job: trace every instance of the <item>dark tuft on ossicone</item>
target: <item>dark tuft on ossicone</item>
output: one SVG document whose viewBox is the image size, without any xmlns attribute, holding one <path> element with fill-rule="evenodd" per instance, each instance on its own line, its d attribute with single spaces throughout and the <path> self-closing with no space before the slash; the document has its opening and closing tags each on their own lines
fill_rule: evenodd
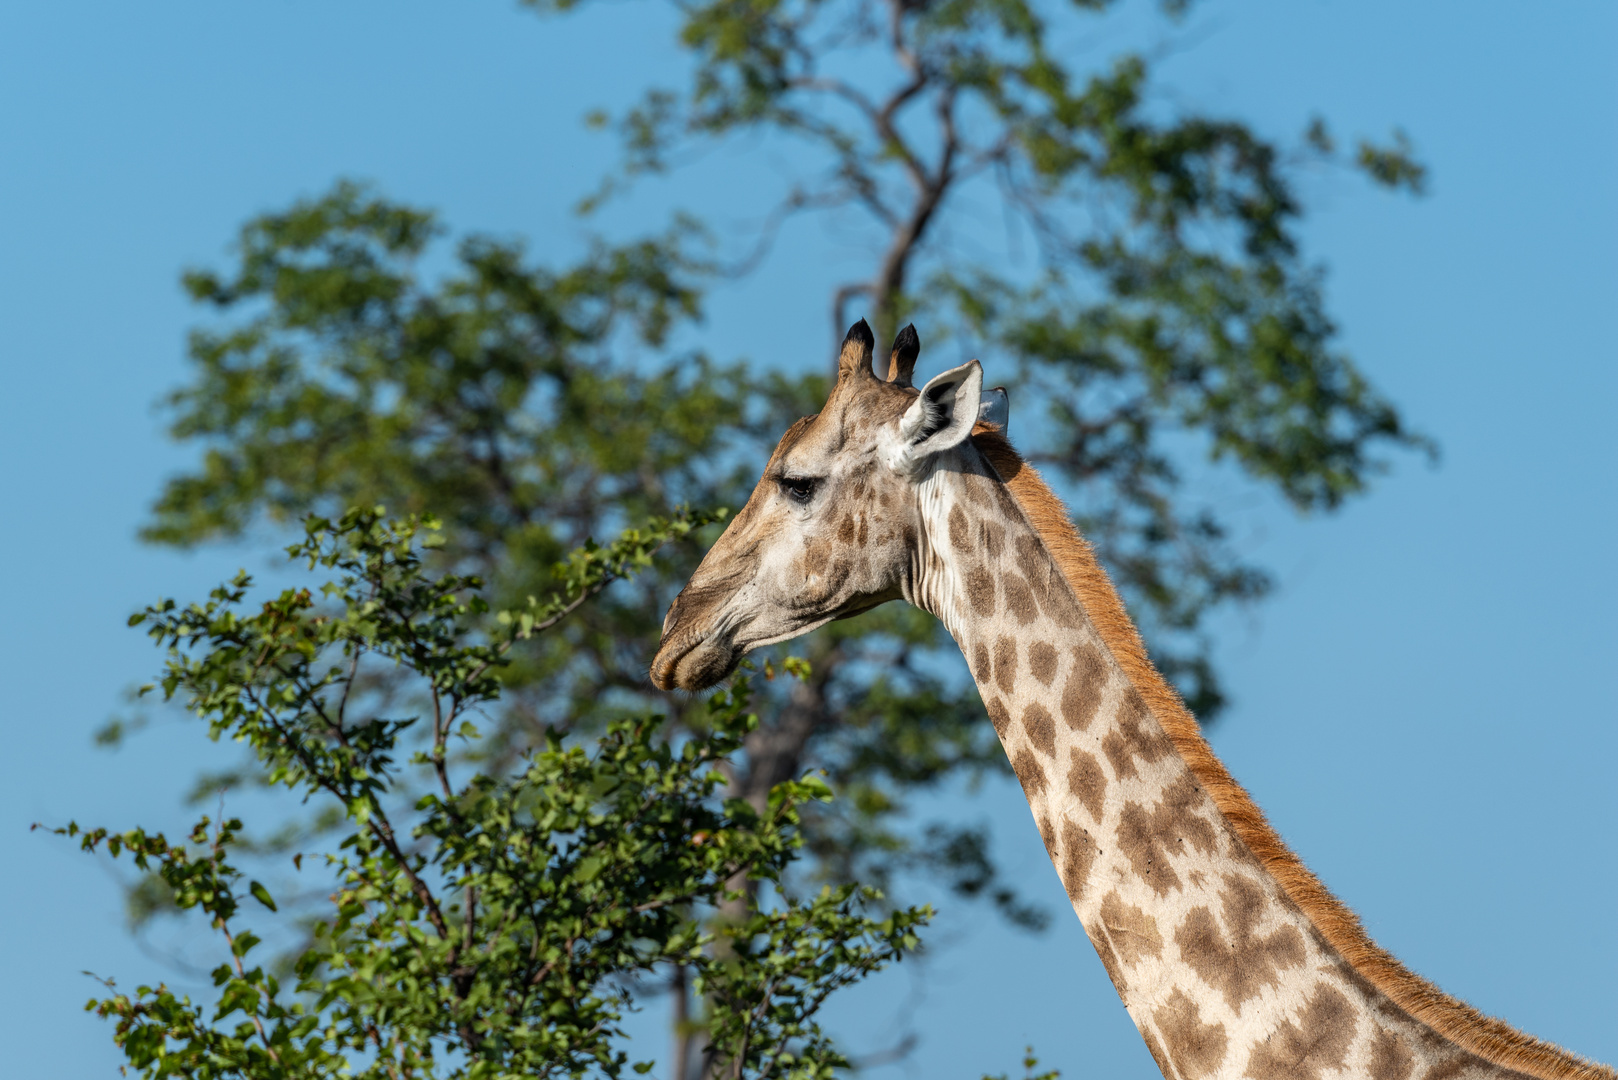
<svg viewBox="0 0 1618 1080">
<path fill-rule="evenodd" d="M 852 341 L 858 342 L 868 349 L 874 348 L 874 334 L 867 322 L 862 318 L 849 328 L 844 340 L 845 345 Z"/>
<path fill-rule="evenodd" d="M 913 361 L 919 353 L 920 346 L 919 335 L 912 323 L 905 326 L 897 335 L 892 348 L 892 353 L 904 359 Z"/>
<path fill-rule="evenodd" d="M 920 347 L 919 336 L 913 324 L 907 324 L 897 335 L 893 345 L 887 375 L 887 381 L 900 387 L 910 387 Z"/>
</svg>

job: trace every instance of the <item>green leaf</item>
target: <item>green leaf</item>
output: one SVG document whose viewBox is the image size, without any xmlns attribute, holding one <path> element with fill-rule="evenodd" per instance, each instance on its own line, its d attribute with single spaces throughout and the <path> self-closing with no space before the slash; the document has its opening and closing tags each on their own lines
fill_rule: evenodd
<svg viewBox="0 0 1618 1080">
<path fill-rule="evenodd" d="M 265 887 L 256 880 L 250 883 L 249 888 L 250 894 L 264 906 L 273 912 L 277 910 L 276 905 Z"/>
</svg>

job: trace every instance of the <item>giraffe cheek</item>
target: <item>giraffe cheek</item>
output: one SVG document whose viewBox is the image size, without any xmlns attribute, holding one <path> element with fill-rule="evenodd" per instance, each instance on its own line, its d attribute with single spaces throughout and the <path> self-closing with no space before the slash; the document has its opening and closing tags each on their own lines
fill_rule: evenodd
<svg viewBox="0 0 1618 1080">
<path fill-rule="evenodd" d="M 849 583 L 852 568 L 848 559 L 830 561 L 822 566 L 820 571 L 807 574 L 795 591 L 797 595 L 794 599 L 790 594 L 785 598 L 788 606 L 823 614 L 826 607 L 841 599 L 845 588 Z"/>
</svg>

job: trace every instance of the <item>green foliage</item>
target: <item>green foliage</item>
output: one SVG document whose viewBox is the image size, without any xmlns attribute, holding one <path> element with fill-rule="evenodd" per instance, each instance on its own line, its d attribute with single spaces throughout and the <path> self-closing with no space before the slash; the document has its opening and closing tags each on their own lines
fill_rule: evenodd
<svg viewBox="0 0 1618 1080">
<path fill-rule="evenodd" d="M 1019 444 L 1072 483 L 1080 522 L 1130 599 L 1166 669 L 1204 719 L 1216 715 L 1224 697 L 1196 629 L 1214 607 L 1261 598 L 1270 585 L 1262 570 L 1240 564 L 1226 543 L 1227 528 L 1181 489 L 1188 432 L 1215 462 L 1228 461 L 1302 510 L 1335 508 L 1385 467 L 1388 448 L 1431 449 L 1331 343 L 1337 331 L 1325 311 L 1318 270 L 1301 259 L 1296 226 L 1302 211 L 1290 164 L 1304 159 L 1342 160 L 1324 121 L 1316 119 L 1291 149 L 1235 120 L 1161 106 L 1147 56 L 1126 50 L 1088 71 L 1075 70 L 1056 45 L 1117 5 L 1105 1 L 1052 6 L 1017 0 L 866 4 L 850 0 L 708 0 L 679 6 L 680 44 L 694 64 L 685 89 L 653 88 L 616 122 L 626 150 L 623 176 L 610 178 L 604 195 L 635 175 L 666 172 L 682 148 L 764 134 L 796 143 L 816 165 L 795 176 L 768 218 L 774 228 L 794 213 L 841 211 L 841 221 L 864 220 L 879 257 L 866 276 L 837 285 L 834 304 L 840 326 L 848 303 L 862 297 L 886 332 L 915 317 L 931 342 L 944 330 L 961 338 L 961 351 L 1015 362 L 1014 400 L 1044 403 L 1046 416 L 1018 417 Z M 1011 273 L 942 240 L 953 207 L 970 198 L 988 201 L 1036 239 L 1036 271 Z M 1384 187 L 1420 193 L 1426 174 L 1402 131 L 1386 147 L 1361 139 L 1348 163 Z M 1187 3 L 1163 3 L 1171 19 L 1184 14 Z M 533 0 L 541 11 L 575 7 Z"/>
<path fill-rule="evenodd" d="M 710 282 L 756 268 L 793 215 L 830 213 L 878 254 L 829 294 L 831 342 L 861 313 L 885 334 L 914 317 L 930 349 L 991 357 L 993 378 L 1012 382 L 1016 442 L 1064 491 L 1168 673 L 1205 720 L 1224 699 L 1201 629 L 1211 611 L 1263 597 L 1270 579 L 1239 556 L 1193 469 L 1232 472 L 1302 512 L 1331 511 L 1367 489 L 1394 450 L 1432 450 L 1338 347 L 1322 281 L 1299 242 L 1298 164 L 1336 161 L 1386 188 L 1420 194 L 1427 177 L 1407 138 L 1340 142 L 1318 117 L 1293 145 L 1234 119 L 1166 105 L 1148 56 L 1127 49 L 1082 67 L 1066 46 L 1119 6 L 1111 1 L 694 0 L 676 5 L 685 86 L 652 86 L 620 116 L 592 110 L 585 122 L 622 138 L 624 161 L 582 205 L 600 214 L 616 194 L 730 138 L 790 145 L 794 174 L 758 208 L 763 226 L 730 250 L 689 217 L 638 243 L 596 245 L 571 267 L 505 239 L 447 236 L 434 215 L 350 182 L 245 224 L 232 267 L 186 275 L 186 290 L 213 318 L 190 337 L 191 377 L 167 398 L 173 436 L 199 449 L 198 465 L 164 485 L 143 537 L 172 546 L 306 527 L 291 555 L 334 579 L 253 604 L 245 575 L 190 608 L 160 603 L 135 618 L 170 655 L 161 690 L 251 755 L 236 770 L 197 781 L 194 800 L 249 783 L 303 801 L 251 831 L 221 811 L 179 844 L 141 831 L 64 830 L 146 872 L 129 894 L 131 918 L 201 911 L 221 946 L 210 1002 L 147 986 L 96 1001 L 132 1066 L 152 1077 L 619 1075 L 646 1065 L 623 1044 L 623 1020 L 652 990 L 672 990 L 676 1077 L 826 1076 L 845 1064 L 814 1022 L 826 995 L 913 950 L 924 910 L 895 908 L 870 887 L 912 887 L 926 874 L 1030 929 L 1046 921 L 999 875 L 989 832 L 965 819 L 912 820 L 914 792 L 968 790 L 1006 760 L 935 619 L 897 604 L 824 628 L 710 701 L 658 697 L 644 678 L 664 610 L 723 516 L 685 514 L 681 506 L 741 506 L 775 437 L 826 399 L 827 371 L 770 373 L 684 349 Z M 995 208 L 1034 252 L 1022 265 L 969 252 Z M 107 726 L 109 745 L 143 725 L 138 713 Z M 587 0 L 524 0 L 556 16 Z M 1029 1051 L 1026 1080 L 1053 1080 Z M 1171 21 L 1191 5 L 1162 0 Z"/>
<path fill-rule="evenodd" d="M 460 246 L 458 273 L 424 291 L 416 269 L 428 241 L 438 230 L 430 215 L 383 200 L 344 182 L 324 197 L 254 220 L 242 231 L 240 267 L 228 277 L 196 271 L 185 278 L 191 296 L 220 310 L 253 309 L 257 316 L 225 331 L 196 331 L 189 346 L 197 378 L 170 397 L 176 438 L 214 440 L 200 473 L 172 481 L 158 503 L 146 539 L 181 544 L 242 532 L 262 512 L 279 521 L 302 519 L 311 502 L 341 508 L 383 498 L 403 512 L 433 511 L 457 528 L 496 515 L 507 543 L 543 549 L 541 569 L 581 540 L 567 526 L 593 532 L 595 507 L 566 505 L 581 479 L 631 517 L 643 517 L 688 461 L 714 452 L 716 426 L 735 417 L 742 403 L 728 387 L 738 373 L 693 358 L 687 368 L 638 379 L 609 359 L 620 332 L 656 346 L 674 320 L 695 315 L 698 301 L 669 240 L 601 250 L 571 271 L 556 275 L 525 265 L 520 247 L 482 237 Z"/>
<path fill-rule="evenodd" d="M 992 359 L 994 378 L 1013 382 L 1015 441 L 1064 490 L 1166 671 L 1205 721 L 1225 700 L 1202 630 L 1211 611 L 1264 597 L 1270 578 L 1236 551 L 1229 521 L 1206 497 L 1203 468 L 1233 474 L 1303 512 L 1332 511 L 1366 490 L 1396 451 L 1431 449 L 1338 346 L 1319 271 L 1300 245 L 1299 163 L 1333 161 L 1390 188 L 1420 192 L 1426 175 L 1402 133 L 1388 145 L 1340 140 L 1317 118 L 1294 145 L 1229 117 L 1167 106 L 1149 57 L 1126 49 L 1082 67 L 1064 47 L 1118 5 L 997 0 L 696 0 L 675 13 L 688 83 L 653 87 L 618 117 L 594 110 L 586 120 L 623 138 L 624 163 L 587 202 L 598 213 L 629 183 L 671 171 L 695 150 L 739 137 L 791 145 L 795 172 L 761 209 L 764 226 L 735 250 L 693 249 L 702 229 L 687 218 L 642 243 L 597 246 L 573 267 L 554 266 L 507 241 L 462 237 L 450 258 L 428 261 L 442 229 L 431 215 L 348 183 L 243 227 L 236 266 L 186 278 L 191 294 L 218 318 L 191 339 L 192 377 L 168 399 L 174 435 L 200 449 L 200 465 L 164 487 L 145 537 L 186 546 L 374 503 L 441 516 L 451 527 L 433 565 L 486 580 L 492 609 L 520 611 L 570 549 L 681 505 L 740 506 L 774 437 L 825 401 L 826 372 L 771 374 L 679 349 L 715 276 L 754 268 L 792 215 L 832 213 L 880 253 L 827 296 L 838 336 L 860 302 L 881 327 L 916 317 L 928 346 Z M 807 676 L 757 682 L 760 726 L 746 736 L 727 790 L 759 807 L 775 784 L 817 768 L 847 797 L 800 808 L 812 870 L 828 881 L 891 884 L 896 875 L 935 874 L 959 895 L 986 898 L 1021 926 L 1042 921 L 997 874 L 987 833 L 960 819 L 912 823 L 904 816 L 914 792 L 968 787 L 1005 760 L 934 619 L 891 605 L 806 639 Z M 695 562 L 695 544 L 676 548 L 652 572 L 619 582 L 500 666 L 477 746 L 450 745 L 492 776 L 515 768 L 557 728 L 594 733 L 621 719 L 663 709 L 677 733 L 703 730 L 701 704 L 655 697 L 644 676 L 666 605 Z M 1001 208 L 1014 234 L 1034 237 L 1030 266 L 967 255 L 984 208 Z M 532 0 L 529 7 L 558 16 L 585 0 Z M 495 640 L 494 615 L 469 612 L 468 623 Z M 1173 20 L 1188 4 L 1157 5 Z"/>
<path fill-rule="evenodd" d="M 484 578 L 494 609 L 516 608 L 547 587 L 552 564 L 594 536 L 685 505 L 739 505 L 757 471 L 757 455 L 790 420 L 819 408 L 827 388 L 820 374 L 790 380 L 684 356 L 648 375 L 616 358 L 615 345 L 644 338 L 635 314 L 671 294 L 695 303 L 694 294 L 660 275 L 687 264 L 644 244 L 631 256 L 603 249 L 579 268 L 560 274 L 525 266 L 515 248 L 477 239 L 462 243 L 456 268 L 430 284 L 421 280 L 419 236 L 435 231 L 429 218 L 345 184 L 325 196 L 255 220 L 242 231 L 242 263 L 229 275 L 193 274 L 198 295 L 246 318 L 229 328 L 193 335 L 198 379 L 171 396 L 177 435 L 209 446 L 201 471 L 172 481 L 157 507 L 147 538 L 186 545 L 346 505 L 380 503 L 444 517 L 450 537 L 433 558 Z M 949 689 L 925 656 L 938 637 L 932 618 L 895 607 L 829 631 L 807 645 L 812 677 L 762 683 L 765 727 L 747 749 L 758 779 L 743 778 L 740 793 L 758 800 L 773 782 L 819 767 L 844 791 L 876 792 L 897 767 L 911 784 L 937 782 L 957 770 L 999 769 L 1002 756 L 974 698 Z M 686 727 L 701 720 L 686 701 L 654 699 L 644 676 L 671 588 L 694 568 L 695 547 L 673 547 L 652 573 L 622 580 L 497 671 L 502 692 L 477 753 L 496 771 L 542 741 L 547 726 L 590 727 L 661 706 Z M 813 852 L 835 879 L 883 884 L 892 851 L 907 844 L 891 827 L 892 795 L 805 808 Z M 795 708 L 813 742 L 779 763 L 765 761 L 759 742 Z M 977 891 L 950 863 L 934 861 L 959 890 Z M 876 662 L 885 677 L 874 687 L 857 664 Z M 409 243 L 401 243 L 399 221 L 418 223 Z M 894 751 L 906 747 L 927 752 L 913 761 Z"/>
<path fill-rule="evenodd" d="M 318 590 L 292 587 L 254 607 L 245 574 L 190 607 L 164 600 L 131 618 L 169 653 L 160 689 L 208 724 L 209 735 L 245 743 L 271 783 L 341 810 L 342 823 L 323 850 L 292 857 L 298 877 L 315 876 L 326 907 L 301 904 L 307 939 L 292 955 L 290 986 L 254 958 L 259 926 L 282 906 L 270 889 L 242 871 L 242 821 L 202 819 L 182 844 L 142 830 L 61 829 L 87 849 L 131 858 L 176 909 L 201 911 L 221 942 L 213 1002 L 198 1002 L 158 984 L 92 1001 L 88 1008 L 116 1021 L 115 1038 L 133 1068 L 150 1077 L 614 1077 L 649 1067 L 626 1051 L 622 1023 L 648 980 L 681 968 L 706 995 L 709 1057 L 727 1076 L 824 1077 L 846 1063 L 814 1019 L 826 996 L 915 950 L 924 909 L 866 915 L 881 895 L 848 885 L 799 900 L 783 879 L 801 844 L 801 808 L 832 798 L 814 774 L 774 784 L 762 805 L 720 796 L 728 763 L 757 725 L 745 678 L 712 698 L 686 734 L 674 735 L 659 715 L 619 719 L 595 740 L 570 739 L 556 728 L 512 770 L 455 778 L 449 743 L 478 744 L 477 718 L 501 696 L 500 673 L 512 648 L 550 632 L 614 580 L 650 565 L 655 552 L 712 519 L 691 513 L 656 520 L 606 546 L 585 546 L 557 565 L 554 590 L 490 621 L 476 576 L 429 572 L 423 555 L 441 542 L 432 519 L 386 520 L 378 509 L 311 521 L 289 556 L 337 575 Z M 381 696 L 367 674 L 382 666 L 408 679 Z"/>
</svg>

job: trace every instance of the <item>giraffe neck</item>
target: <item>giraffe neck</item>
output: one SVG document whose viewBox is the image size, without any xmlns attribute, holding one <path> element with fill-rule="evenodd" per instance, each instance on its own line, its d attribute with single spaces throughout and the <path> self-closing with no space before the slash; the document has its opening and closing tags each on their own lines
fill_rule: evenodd
<svg viewBox="0 0 1618 1080">
<path fill-rule="evenodd" d="M 1356 921 L 1296 862 L 1212 755 L 1188 715 L 1149 664 L 1103 573 L 1075 582 L 1074 559 L 1093 560 L 1042 483 L 996 435 L 973 438 L 982 454 L 931 475 L 920 485 L 925 537 L 908 598 L 942 618 L 962 650 L 1060 879 L 1102 963 L 1165 1077 L 1323 1078 L 1348 1076 L 1390 1080 L 1535 1076 L 1614 1080 L 1618 1075 L 1483 1017 L 1416 978 L 1365 938 Z"/>
</svg>

